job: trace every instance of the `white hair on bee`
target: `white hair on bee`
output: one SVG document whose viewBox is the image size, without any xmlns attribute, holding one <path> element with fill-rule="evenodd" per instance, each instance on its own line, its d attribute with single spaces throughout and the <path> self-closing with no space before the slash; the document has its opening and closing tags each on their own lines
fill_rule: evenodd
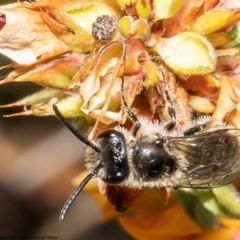
<svg viewBox="0 0 240 240">
<path fill-rule="evenodd" d="M 205 124 L 212 125 L 211 121 L 211 117 L 207 115 L 202 115 L 204 116 L 201 116 L 197 118 L 192 119 L 191 121 L 187 121 L 182 125 L 180 129 L 179 128 L 175 128 L 176 134 L 180 136 L 182 136 L 184 132 L 196 126 L 203 125 Z"/>
</svg>

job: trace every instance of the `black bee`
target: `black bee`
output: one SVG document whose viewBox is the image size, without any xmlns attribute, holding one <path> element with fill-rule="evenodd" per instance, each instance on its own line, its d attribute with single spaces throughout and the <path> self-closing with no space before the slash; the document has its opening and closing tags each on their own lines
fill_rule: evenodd
<svg viewBox="0 0 240 240">
<path fill-rule="evenodd" d="M 132 188 L 158 188 L 162 187 L 175 188 L 208 188 L 219 187 L 232 182 L 238 177 L 240 170 L 240 130 L 226 125 L 211 122 L 209 117 L 201 117 L 196 120 L 186 124 L 180 129 L 174 129 L 176 121 L 174 108 L 169 105 L 168 108 L 172 121 L 169 123 L 156 121 L 152 123 L 149 119 L 139 116 L 138 118 L 128 107 L 123 96 L 123 81 L 122 84 L 122 100 L 129 117 L 133 120 L 134 125 L 131 131 L 119 126 L 105 131 L 99 134 L 93 142 L 88 141 L 86 137 L 79 133 L 62 115 L 55 104 L 52 105 L 55 113 L 63 124 L 67 126 L 74 135 L 81 141 L 88 146 L 86 149 L 86 166 L 90 173 L 80 184 L 71 196 L 64 206 L 60 215 L 60 221 L 63 221 L 68 210 L 75 199 L 85 186 L 93 177 L 97 177 L 107 184 L 126 186 Z"/>
</svg>

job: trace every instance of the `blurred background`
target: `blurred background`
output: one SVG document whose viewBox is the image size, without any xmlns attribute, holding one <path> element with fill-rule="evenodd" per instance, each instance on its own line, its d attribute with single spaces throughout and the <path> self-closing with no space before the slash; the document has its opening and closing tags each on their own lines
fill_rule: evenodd
<svg viewBox="0 0 240 240">
<path fill-rule="evenodd" d="M 8 239 L 32 239 L 29 237 L 45 237 L 44 239 L 83 239 L 99 240 L 103 239 L 128 240 L 132 240 L 121 228 L 116 221 L 102 223 L 100 212 L 91 197 L 84 192 L 81 193 L 72 206 L 64 222 L 60 223 L 58 217 L 63 206 L 66 201 L 75 188 L 70 181 L 82 171 L 84 171 L 84 151 L 82 143 L 77 139 L 53 116 L 45 117 L 36 117 L 32 116 L 4 118 L 3 115 L 10 114 L 21 110 L 21 108 L 0 109 L 0 237 Z M 0 105 L 13 102 L 36 91 L 40 87 L 29 83 L 10 83 L 5 85 L 0 85 Z M 12 62 L 0 54 L 0 67 Z M 0 5 L 3 5 L 14 1 L 1 0 Z M 0 71 L 1 80 L 7 73 L 7 71 Z"/>
</svg>

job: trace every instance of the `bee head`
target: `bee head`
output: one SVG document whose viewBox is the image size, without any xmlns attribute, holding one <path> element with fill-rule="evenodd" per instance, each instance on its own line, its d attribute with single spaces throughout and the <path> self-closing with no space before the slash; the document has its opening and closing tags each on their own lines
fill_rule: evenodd
<svg viewBox="0 0 240 240">
<path fill-rule="evenodd" d="M 56 104 L 53 104 L 53 109 L 56 115 L 63 124 L 82 142 L 88 146 L 85 152 L 89 154 L 88 162 L 90 173 L 83 180 L 76 189 L 70 197 L 64 206 L 61 212 L 60 217 L 60 221 L 63 221 L 67 212 L 74 201 L 79 194 L 84 188 L 87 183 L 95 176 L 98 176 L 103 181 L 108 184 L 120 184 L 129 174 L 129 168 L 128 163 L 126 146 L 125 139 L 123 133 L 113 129 L 111 130 L 107 130 L 99 134 L 96 140 L 96 144 L 89 141 L 85 136 L 78 132 L 75 128 L 61 113 L 57 108 Z"/>
<path fill-rule="evenodd" d="M 100 166 L 99 172 L 102 172 L 99 175 L 102 181 L 108 184 L 120 184 L 129 174 L 129 170 L 127 154 L 125 139 L 123 134 L 113 129 L 107 130 L 99 134 L 95 142 L 100 142 L 100 152 L 98 153 L 101 167 Z"/>
</svg>

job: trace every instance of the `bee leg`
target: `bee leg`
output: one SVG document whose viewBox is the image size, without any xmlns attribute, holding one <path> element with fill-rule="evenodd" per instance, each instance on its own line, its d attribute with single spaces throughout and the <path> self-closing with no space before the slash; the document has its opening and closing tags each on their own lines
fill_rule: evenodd
<svg viewBox="0 0 240 240">
<path fill-rule="evenodd" d="M 121 92 L 122 92 L 121 96 L 122 94 L 122 101 L 126 111 L 128 115 L 134 124 L 133 129 L 133 136 L 136 136 L 137 133 L 141 126 L 141 125 L 137 117 L 131 110 L 127 104 L 124 96 L 124 77 L 122 77 Z"/>
<path fill-rule="evenodd" d="M 166 124 L 164 128 L 168 131 L 172 130 L 175 127 L 176 123 L 176 112 L 173 105 L 171 100 L 169 96 L 167 91 L 165 91 L 166 99 L 167 101 L 166 102 L 168 113 L 171 119 L 171 121 L 170 122 Z"/>
<path fill-rule="evenodd" d="M 189 129 L 183 133 L 185 137 L 186 136 L 189 136 L 194 135 L 194 134 L 199 132 L 203 130 L 208 124 L 206 122 L 205 124 L 201 124 L 193 127 Z"/>
<path fill-rule="evenodd" d="M 164 71 L 161 71 L 163 80 L 163 88 L 162 93 L 164 102 L 169 115 L 171 119 L 171 121 L 164 126 L 165 130 L 169 131 L 173 129 L 175 127 L 176 123 L 176 112 L 171 99 L 168 92 L 167 81 L 165 76 L 163 72 Z"/>
</svg>

